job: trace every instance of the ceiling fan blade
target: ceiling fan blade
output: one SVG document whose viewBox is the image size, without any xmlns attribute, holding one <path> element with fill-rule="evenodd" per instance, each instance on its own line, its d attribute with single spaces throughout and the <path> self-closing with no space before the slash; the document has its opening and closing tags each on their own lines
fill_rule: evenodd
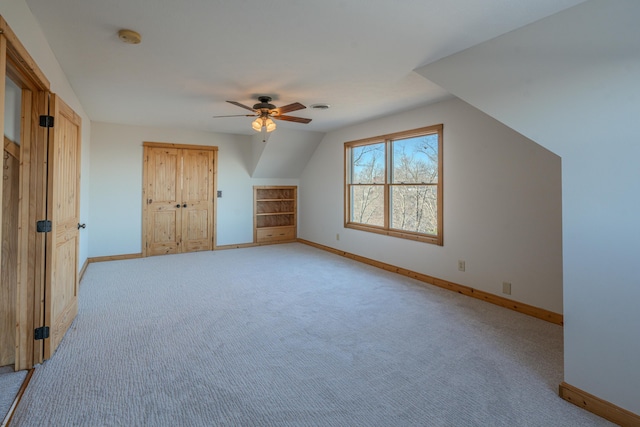
<svg viewBox="0 0 640 427">
<path fill-rule="evenodd" d="M 290 112 L 299 110 L 304 109 L 307 107 L 302 104 L 297 102 L 277 108 L 274 111 L 276 115 L 281 115 Z"/>
<path fill-rule="evenodd" d="M 308 123 L 312 121 L 311 119 L 299 117 L 283 115 L 274 116 L 271 118 L 278 120 L 288 121 L 307 124 Z"/>
<path fill-rule="evenodd" d="M 217 116 L 213 116 L 213 118 L 218 118 L 235 117 L 254 117 L 258 116 L 254 114 L 252 115 L 246 114 L 248 115 L 227 115 Z"/>
<path fill-rule="evenodd" d="M 233 104 L 242 108 L 244 108 L 251 111 L 255 111 L 254 109 L 250 107 L 235 101 L 225 101 L 232 104 Z"/>
</svg>

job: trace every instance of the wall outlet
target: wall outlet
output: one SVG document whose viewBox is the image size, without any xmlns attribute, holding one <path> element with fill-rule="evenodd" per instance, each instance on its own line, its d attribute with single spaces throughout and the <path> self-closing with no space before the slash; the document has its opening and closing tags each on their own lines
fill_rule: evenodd
<svg viewBox="0 0 640 427">
<path fill-rule="evenodd" d="M 463 260 L 459 260 L 458 263 L 458 271 L 464 272 L 465 270 L 465 261 Z"/>
<path fill-rule="evenodd" d="M 340 235 L 338 232 L 336 235 L 336 240 L 339 241 L 340 239 Z"/>
<path fill-rule="evenodd" d="M 502 289 L 503 294 L 511 295 L 511 283 L 509 282 L 504 282 L 502 283 L 503 291 Z"/>
</svg>

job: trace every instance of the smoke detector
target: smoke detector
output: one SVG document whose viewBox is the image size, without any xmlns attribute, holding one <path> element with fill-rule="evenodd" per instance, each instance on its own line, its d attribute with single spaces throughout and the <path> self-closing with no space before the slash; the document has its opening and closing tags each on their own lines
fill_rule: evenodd
<svg viewBox="0 0 640 427">
<path fill-rule="evenodd" d="M 121 41 L 128 44 L 139 44 L 141 41 L 141 35 L 137 32 L 132 30 L 126 29 L 122 29 L 118 32 L 118 36 Z"/>
</svg>

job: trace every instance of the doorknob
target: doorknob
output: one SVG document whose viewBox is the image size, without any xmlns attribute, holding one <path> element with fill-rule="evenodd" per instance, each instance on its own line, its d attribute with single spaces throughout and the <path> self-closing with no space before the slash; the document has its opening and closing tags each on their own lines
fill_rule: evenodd
<svg viewBox="0 0 640 427">
<path fill-rule="evenodd" d="M 174 207 L 179 208 L 182 206 L 179 204 L 178 204 Z"/>
<path fill-rule="evenodd" d="M 185 203 L 181 206 L 184 208 L 188 207 L 187 206 L 187 204 Z"/>
</svg>

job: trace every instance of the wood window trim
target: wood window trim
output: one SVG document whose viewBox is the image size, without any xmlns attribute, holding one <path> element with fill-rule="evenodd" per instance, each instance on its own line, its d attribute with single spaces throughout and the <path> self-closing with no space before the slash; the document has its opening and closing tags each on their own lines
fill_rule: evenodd
<svg viewBox="0 0 640 427">
<path fill-rule="evenodd" d="M 420 128 L 350 141 L 344 143 L 344 227 L 388 236 L 418 241 L 443 246 L 444 242 L 443 233 L 444 229 L 443 224 L 443 124 L 439 124 Z M 390 201 L 389 192 L 393 184 L 389 180 L 389 152 L 392 141 L 426 135 L 438 133 L 438 180 L 436 184 L 437 188 L 437 234 L 433 235 L 391 228 L 389 224 Z M 383 205 L 384 213 L 384 225 L 380 226 L 351 222 L 351 206 L 350 187 L 357 184 L 350 183 L 351 161 L 349 154 L 352 148 L 381 143 L 385 143 L 385 182 L 381 184 L 377 183 L 370 185 L 381 185 L 384 189 L 384 201 Z"/>
</svg>

